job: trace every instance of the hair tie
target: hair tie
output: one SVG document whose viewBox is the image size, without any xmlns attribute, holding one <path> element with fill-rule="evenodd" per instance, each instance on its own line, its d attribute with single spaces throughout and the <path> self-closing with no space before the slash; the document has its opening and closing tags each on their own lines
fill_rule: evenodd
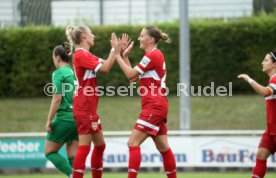
<svg viewBox="0 0 276 178">
<path fill-rule="evenodd" d="M 276 60 L 276 58 L 274 54 L 272 53 L 274 52 L 270 52 L 270 53 L 272 56 L 274 60 L 275 62 Z"/>
</svg>

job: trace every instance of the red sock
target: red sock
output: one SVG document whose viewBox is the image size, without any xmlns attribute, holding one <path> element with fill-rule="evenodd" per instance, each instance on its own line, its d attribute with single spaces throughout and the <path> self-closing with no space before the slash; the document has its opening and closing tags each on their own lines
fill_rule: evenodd
<svg viewBox="0 0 276 178">
<path fill-rule="evenodd" d="M 73 167 L 73 178 L 83 178 L 85 170 L 85 166 L 86 158 L 89 153 L 90 149 L 90 146 L 79 146 L 78 149 L 77 153 L 74 160 Z"/>
<path fill-rule="evenodd" d="M 95 146 L 92 153 L 91 158 L 91 167 L 92 177 L 95 178 L 102 178 L 102 174 L 103 160 L 103 155 L 105 148 L 106 145 L 104 144 L 100 146 Z"/>
<path fill-rule="evenodd" d="M 176 178 L 176 163 L 175 158 L 170 148 L 169 150 L 162 152 L 160 152 L 163 158 L 163 162 L 164 168 L 166 172 L 168 178 Z"/>
<path fill-rule="evenodd" d="M 132 146 L 134 147 L 129 147 L 129 154 L 128 171 L 128 178 L 136 178 L 140 167 L 141 159 L 141 155 L 140 146 Z"/>
<path fill-rule="evenodd" d="M 256 159 L 256 164 L 253 170 L 252 177 L 253 178 L 263 178 L 265 176 L 267 167 L 267 160 L 264 160 Z"/>
</svg>

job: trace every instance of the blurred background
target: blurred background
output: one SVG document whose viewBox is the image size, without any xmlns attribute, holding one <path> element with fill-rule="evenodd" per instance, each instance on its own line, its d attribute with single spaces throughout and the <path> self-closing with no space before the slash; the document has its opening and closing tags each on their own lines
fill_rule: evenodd
<svg viewBox="0 0 276 178">
<path fill-rule="evenodd" d="M 0 20 L 1 28 L 15 26 L 44 25 L 65 26 L 69 23 L 79 24 L 82 23 L 87 23 L 92 25 L 133 24 L 146 24 L 158 22 L 164 22 L 176 20 L 179 18 L 179 0 L 105 0 L 23 0 L 2 0 L 0 3 L 1 12 Z M 214 0 L 189 0 L 189 17 L 195 19 L 233 19 L 243 17 L 248 17 L 256 15 L 261 12 L 272 14 L 274 13 L 275 4 L 275 0 L 246 0 L 242 1 L 238 0 L 224 0 L 220 1 Z"/>
<path fill-rule="evenodd" d="M 39 25 L 65 26 L 69 23 L 79 24 L 86 23 L 93 25 L 108 25 L 131 24 L 135 25 L 140 24 L 146 24 L 158 22 L 165 22 L 177 20 L 179 17 L 179 0 L 105 0 L 85 0 L 81 1 L 73 0 L 3 0 L 0 2 L 1 14 L 0 21 L 1 27 Z M 238 0 L 229 1 L 225 0 L 221 1 L 211 0 L 189 0 L 189 16 L 192 18 L 204 19 L 208 18 L 213 19 L 230 19 L 251 16 L 261 11 L 269 13 L 273 12 L 273 8 L 276 3 L 272 0 L 246 0 L 242 1 Z"/>
</svg>

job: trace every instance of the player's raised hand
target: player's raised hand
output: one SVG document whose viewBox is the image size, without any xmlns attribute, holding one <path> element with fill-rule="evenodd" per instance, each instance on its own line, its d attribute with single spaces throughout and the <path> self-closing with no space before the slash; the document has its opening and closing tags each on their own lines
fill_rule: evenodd
<svg viewBox="0 0 276 178">
<path fill-rule="evenodd" d="M 123 33 L 121 39 L 121 54 L 123 54 L 123 53 L 126 49 L 131 41 L 131 40 L 128 35 L 127 33 Z"/>
<path fill-rule="evenodd" d="M 110 39 L 111 46 L 112 48 L 116 48 L 116 47 L 118 43 L 118 39 L 115 32 L 114 31 L 111 35 L 111 41 Z"/>
<path fill-rule="evenodd" d="M 247 81 L 251 78 L 246 74 L 239 74 L 238 77 L 240 79 L 245 79 L 243 80 Z"/>
<path fill-rule="evenodd" d="M 134 41 L 132 41 L 127 48 L 128 49 L 125 49 L 123 54 L 123 58 L 125 57 L 129 57 L 128 56 L 132 50 L 134 45 Z"/>
<path fill-rule="evenodd" d="M 117 44 L 115 48 L 115 56 L 118 55 L 120 55 L 121 49 L 122 44 L 121 46 L 122 40 L 120 38 L 117 40 Z"/>
</svg>

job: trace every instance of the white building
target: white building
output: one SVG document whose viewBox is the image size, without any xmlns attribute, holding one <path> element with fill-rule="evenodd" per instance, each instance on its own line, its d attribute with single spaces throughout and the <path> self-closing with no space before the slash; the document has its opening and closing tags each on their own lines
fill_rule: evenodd
<svg viewBox="0 0 276 178">
<path fill-rule="evenodd" d="M 93 25 L 130 24 L 146 24 L 156 22 L 172 21 L 179 18 L 179 0 L 51 0 L 51 20 L 53 25 L 58 26 L 65 26 L 70 23 L 71 24 L 85 23 L 88 24 Z M 251 16 L 253 13 L 253 0 L 189 0 L 189 16 L 192 18 L 224 18 L 222 19 L 237 18 L 247 16 Z M 20 14 L 20 9 L 18 6 L 19 0 L 0 0 L 0 25 L 2 26 L 18 25 L 21 19 Z"/>
<path fill-rule="evenodd" d="M 20 0 L 1 0 L 0 3 L 0 29 L 1 27 L 10 26 L 17 26 L 20 21 L 20 13 L 17 7 L 19 3 Z"/>
</svg>

